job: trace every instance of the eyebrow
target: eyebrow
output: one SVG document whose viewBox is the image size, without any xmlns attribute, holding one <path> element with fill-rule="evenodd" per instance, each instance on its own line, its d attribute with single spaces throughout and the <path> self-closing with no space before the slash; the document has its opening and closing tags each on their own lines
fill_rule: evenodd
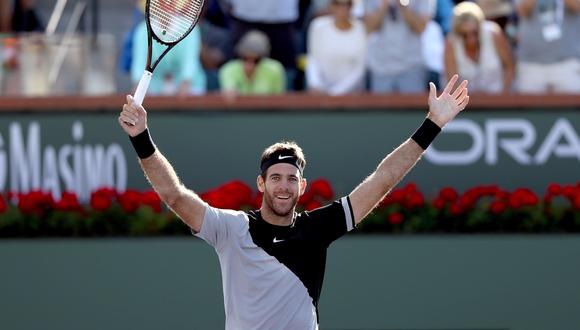
<svg viewBox="0 0 580 330">
<path fill-rule="evenodd" d="M 278 173 L 271 173 L 268 177 L 270 178 L 276 176 L 281 176 L 281 177 L 285 175 Z M 288 174 L 290 175 L 286 175 L 290 177 L 299 179 L 299 176 L 295 174 Z"/>
</svg>

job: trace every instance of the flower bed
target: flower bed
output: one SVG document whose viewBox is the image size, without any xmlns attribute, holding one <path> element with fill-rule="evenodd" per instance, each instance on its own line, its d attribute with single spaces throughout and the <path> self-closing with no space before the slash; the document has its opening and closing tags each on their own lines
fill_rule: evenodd
<svg viewBox="0 0 580 330">
<path fill-rule="evenodd" d="M 354 232 L 361 233 L 494 233 L 516 232 L 537 233 L 580 232 L 580 182 L 575 185 L 551 184 L 542 197 L 523 187 L 509 192 L 496 186 L 481 186 L 470 189 L 461 194 L 451 187 L 442 188 L 437 195 L 428 199 L 413 183 L 393 190 Z M 141 192 L 130 190 L 120 193 L 108 188 L 102 188 L 92 193 L 89 203 L 80 204 L 76 195 L 64 192 L 57 202 L 49 193 L 37 191 L 21 194 L 8 193 L 0 196 L 0 237 L 79 237 L 189 235 L 189 229 L 170 212 L 164 208 L 157 194 L 152 191 Z M 248 210 L 260 207 L 262 196 L 241 181 L 233 181 L 199 195 L 212 206 L 223 208 Z M 331 185 L 325 180 L 314 180 L 299 201 L 299 210 L 311 210 L 326 204 L 335 198 Z"/>
</svg>

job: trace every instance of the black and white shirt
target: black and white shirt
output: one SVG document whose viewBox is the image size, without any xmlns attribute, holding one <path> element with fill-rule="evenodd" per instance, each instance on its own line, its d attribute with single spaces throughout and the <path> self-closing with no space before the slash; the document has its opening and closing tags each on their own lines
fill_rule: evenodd
<svg viewBox="0 0 580 330">
<path fill-rule="evenodd" d="M 259 211 L 245 212 L 219 209 L 207 206 L 201 231 L 196 235 L 214 247 L 218 254 L 222 275 L 226 321 L 226 330 L 243 329 L 318 329 L 317 306 L 321 291 L 326 263 L 326 251 L 330 243 L 354 228 L 354 219 L 350 202 L 348 197 L 344 197 L 329 205 L 312 211 L 297 214 L 291 226 L 275 226 L 263 220 Z"/>
</svg>

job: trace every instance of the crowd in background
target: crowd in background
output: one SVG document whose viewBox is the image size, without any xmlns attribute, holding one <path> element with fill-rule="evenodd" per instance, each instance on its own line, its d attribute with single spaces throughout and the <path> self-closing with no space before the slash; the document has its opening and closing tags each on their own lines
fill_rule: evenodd
<svg viewBox="0 0 580 330">
<path fill-rule="evenodd" d="M 440 86 L 455 73 L 470 81 L 470 91 L 495 94 L 506 93 L 580 93 L 580 0 L 484 0 L 464 1 L 442 0 L 207 0 L 203 17 L 192 33 L 168 54 L 156 70 L 149 92 L 153 94 L 199 94 L 220 90 L 228 97 L 251 94 L 276 94 L 291 91 L 305 91 L 319 94 L 340 95 L 368 91 L 376 93 L 418 93 L 426 91 L 429 80 Z M 137 0 L 135 6 L 132 29 L 126 33 L 120 54 L 119 69 L 130 75 L 134 84 L 138 82 L 145 66 L 147 42 L 143 0 Z M 28 0 L 19 0 L 22 20 L 12 22 L 13 28 L 26 19 L 29 25 L 35 15 L 26 9 Z M 6 29 L 2 17 L 6 13 L 0 7 L 0 28 Z"/>
</svg>

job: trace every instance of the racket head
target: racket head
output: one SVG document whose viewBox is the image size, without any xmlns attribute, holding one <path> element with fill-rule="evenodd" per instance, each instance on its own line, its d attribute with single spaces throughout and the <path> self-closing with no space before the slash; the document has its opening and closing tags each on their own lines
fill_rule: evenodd
<svg viewBox="0 0 580 330">
<path fill-rule="evenodd" d="M 146 3 L 146 19 L 148 30 L 155 41 L 167 46 L 171 46 L 176 44 L 187 36 L 191 32 L 198 22 L 202 12 L 205 2 L 204 0 L 148 0 Z"/>
<path fill-rule="evenodd" d="M 152 73 L 157 65 L 170 49 L 182 40 L 194 29 L 200 18 L 205 4 L 205 0 L 147 0 L 145 10 L 145 19 L 148 36 L 148 48 L 147 61 L 145 70 Z M 168 46 L 156 60 L 152 63 L 153 49 L 153 40 L 162 45 Z"/>
</svg>

